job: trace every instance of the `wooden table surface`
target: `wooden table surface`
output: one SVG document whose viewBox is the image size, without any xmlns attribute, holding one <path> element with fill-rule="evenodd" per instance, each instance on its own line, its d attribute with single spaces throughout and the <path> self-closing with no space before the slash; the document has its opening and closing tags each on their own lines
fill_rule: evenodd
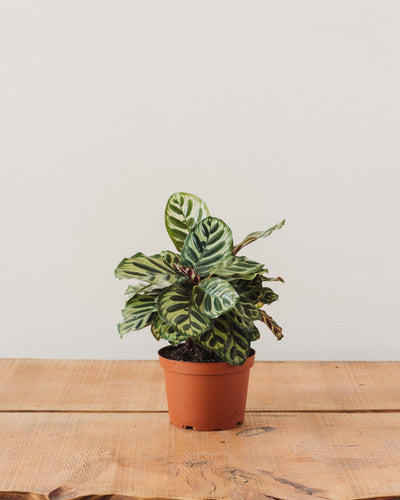
<svg viewBox="0 0 400 500">
<path fill-rule="evenodd" d="M 340 500 L 376 498 L 400 498 L 400 362 L 257 362 L 251 371 L 246 418 L 243 425 L 229 431 L 203 432 L 177 429 L 169 423 L 161 368 L 156 361 L 51 360 L 6 359 L 0 362 L 0 492 L 34 492 L 30 494 L 0 493 L 0 499 L 59 500 L 97 494 L 115 500 L 125 498 L 178 498 L 252 500 L 264 499 L 295 500 L 310 498 Z"/>
</svg>

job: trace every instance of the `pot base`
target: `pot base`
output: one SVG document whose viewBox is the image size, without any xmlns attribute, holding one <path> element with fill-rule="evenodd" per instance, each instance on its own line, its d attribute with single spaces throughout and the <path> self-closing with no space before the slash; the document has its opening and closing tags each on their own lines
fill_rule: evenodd
<svg viewBox="0 0 400 500">
<path fill-rule="evenodd" d="M 224 424 L 219 427 L 214 428 L 203 424 L 199 424 L 189 425 L 175 423 L 171 421 L 169 422 L 176 427 L 183 429 L 185 429 L 197 431 L 220 431 L 225 430 L 232 429 L 242 424 L 243 424 L 243 419 L 242 421 L 229 423 L 225 422 Z"/>
</svg>

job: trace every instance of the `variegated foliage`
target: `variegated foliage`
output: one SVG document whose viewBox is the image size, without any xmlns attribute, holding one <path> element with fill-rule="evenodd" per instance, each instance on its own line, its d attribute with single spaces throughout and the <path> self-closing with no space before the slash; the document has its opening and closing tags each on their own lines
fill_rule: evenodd
<svg viewBox="0 0 400 500">
<path fill-rule="evenodd" d="M 123 259 L 117 267 L 115 271 L 115 276 L 120 279 L 135 279 L 145 281 L 149 283 L 154 283 L 169 282 L 170 284 L 184 281 L 185 277 L 176 269 L 175 264 L 179 265 L 179 255 L 169 251 L 164 251 L 159 254 L 151 256 L 147 256 L 140 252 L 129 258 Z"/>
<path fill-rule="evenodd" d="M 171 286 L 171 282 L 163 281 L 165 282 L 153 283 L 154 284 L 140 282 L 134 285 L 129 285 L 125 292 L 126 300 L 127 301 L 133 297 L 143 292 L 148 295 L 151 294 L 156 296 L 166 287 Z"/>
<path fill-rule="evenodd" d="M 221 260 L 225 257 L 231 254 L 233 247 L 233 240 L 231 230 L 222 220 L 212 217 L 207 217 L 190 230 L 182 249 L 181 258 L 181 264 L 192 268 L 201 278 L 207 276 L 212 268 Z"/>
<path fill-rule="evenodd" d="M 241 295 L 238 302 L 229 314 L 230 317 L 235 324 L 246 332 L 250 332 L 254 326 L 254 321 L 262 319 L 261 310 L 255 306 L 251 300 L 244 295 Z"/>
<path fill-rule="evenodd" d="M 139 330 L 149 325 L 151 321 L 152 314 L 157 311 L 156 296 L 143 294 L 144 295 L 137 295 L 128 300 L 122 310 L 122 313 L 124 320 L 117 326 L 121 337 L 130 331 Z"/>
<path fill-rule="evenodd" d="M 203 333 L 212 327 L 212 319 L 204 313 L 200 308 L 200 300 L 196 300 L 196 294 L 192 294 L 193 287 L 187 284 L 181 285 L 174 285 L 164 290 L 159 296 L 157 302 L 158 313 L 163 321 L 176 329 L 179 333 L 187 336 L 193 338 Z"/>
<path fill-rule="evenodd" d="M 266 231 L 250 233 L 240 244 L 234 246 L 230 228 L 220 219 L 210 216 L 207 206 L 199 197 L 186 193 L 175 193 L 168 201 L 165 213 L 166 228 L 180 255 L 170 251 L 164 251 L 149 257 L 140 252 L 129 258 L 123 259 L 114 272 L 119 279 L 133 279 L 138 281 L 126 289 L 126 303 L 122 312 L 124 320 L 117 326 L 121 337 L 127 333 L 150 325 L 152 333 L 156 340 L 164 339 L 174 345 L 191 338 L 200 346 L 215 353 L 230 364 L 239 365 L 245 361 L 249 353 L 251 341 L 257 340 L 260 334 L 254 323 L 260 321 L 267 325 L 278 339 L 282 338 L 282 328 L 260 307 L 278 300 L 278 295 L 269 288 L 263 286 L 264 281 L 283 281 L 281 277 L 273 278 L 263 275 L 269 272 L 263 264 L 235 255 L 239 250 L 253 241 L 267 236 L 284 225 L 285 220 Z"/>
<path fill-rule="evenodd" d="M 239 257 L 228 255 L 217 262 L 210 271 L 210 274 L 218 276 L 229 280 L 241 278 L 247 280 L 251 280 L 261 273 L 268 272 L 264 265 L 254 261 L 252 261 L 243 256 Z"/>
<path fill-rule="evenodd" d="M 272 227 L 265 231 L 258 231 L 251 233 L 240 243 L 234 247 L 233 251 L 233 255 L 236 255 L 242 248 L 258 239 L 267 237 L 268 236 L 274 231 L 282 228 L 285 223 L 285 220 L 282 220 L 281 222 Z"/>
<path fill-rule="evenodd" d="M 250 335 L 244 331 L 234 323 L 228 315 L 223 315 L 214 321 L 213 328 L 196 338 L 196 342 L 204 348 L 214 352 L 222 359 L 232 365 L 240 365 L 244 363 L 248 356 L 250 348 Z"/>
<path fill-rule="evenodd" d="M 257 275 L 257 276 L 250 280 L 245 280 L 243 279 L 237 280 L 232 284 L 240 293 L 245 295 L 255 304 L 261 303 L 262 304 L 270 304 L 275 301 L 279 298 L 277 294 L 273 292 L 270 288 L 263 287 L 263 278 L 261 275 Z"/>
<path fill-rule="evenodd" d="M 186 340 L 187 336 L 186 334 L 179 333 L 176 328 L 163 321 L 158 313 L 154 315 L 151 327 L 153 335 L 158 341 L 162 338 L 169 341 L 171 345 L 176 345 L 181 342 Z"/>
<path fill-rule="evenodd" d="M 233 287 L 226 281 L 219 278 L 208 278 L 200 282 L 199 286 L 194 289 L 194 294 L 196 295 L 196 299 L 202 312 L 210 318 L 216 318 L 229 311 L 234 308 L 239 298 L 239 296 Z"/>
<path fill-rule="evenodd" d="M 178 251 L 181 251 L 185 240 L 191 228 L 203 219 L 210 215 L 208 208 L 205 202 L 196 196 L 188 193 L 175 193 L 168 200 L 165 211 L 165 223 L 167 231 L 171 239 Z"/>
</svg>

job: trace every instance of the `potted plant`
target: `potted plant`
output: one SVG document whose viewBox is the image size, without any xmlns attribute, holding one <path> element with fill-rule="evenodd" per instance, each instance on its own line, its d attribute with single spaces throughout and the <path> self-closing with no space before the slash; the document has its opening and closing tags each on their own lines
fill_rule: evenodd
<svg viewBox="0 0 400 500">
<path fill-rule="evenodd" d="M 279 298 L 269 287 L 263 287 L 264 282 L 284 280 L 265 276 L 268 272 L 264 265 L 237 254 L 249 243 L 265 237 L 283 226 L 285 220 L 265 231 L 254 232 L 234 246 L 231 229 L 221 219 L 212 217 L 205 202 L 196 196 L 186 193 L 175 193 L 168 200 L 165 211 L 165 225 L 178 253 L 166 250 L 149 257 L 140 252 L 122 260 L 115 270 L 115 276 L 120 279 L 133 279 L 137 281 L 126 289 L 126 303 L 122 310 L 123 320 L 118 326 L 121 339 L 126 333 L 150 326 L 152 334 L 157 340 L 166 339 L 170 345 L 159 350 L 160 365 L 164 368 L 170 421 L 176 426 L 201 430 L 231 429 L 243 421 L 246 401 L 249 371 L 254 362 L 254 352 L 250 344 L 261 336 L 254 321 L 261 321 L 269 327 L 279 341 L 282 337 L 282 328 L 261 308 Z"/>
</svg>

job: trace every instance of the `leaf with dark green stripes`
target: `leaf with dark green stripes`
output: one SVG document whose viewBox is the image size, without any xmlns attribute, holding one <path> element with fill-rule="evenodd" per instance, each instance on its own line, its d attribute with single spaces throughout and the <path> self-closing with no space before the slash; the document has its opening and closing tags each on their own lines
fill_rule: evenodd
<svg viewBox="0 0 400 500">
<path fill-rule="evenodd" d="M 179 264 L 179 255 L 169 251 L 165 251 L 152 256 L 147 256 L 140 252 L 129 258 L 124 258 L 115 270 L 115 276 L 121 279 L 136 279 L 152 283 L 168 282 L 171 284 L 184 281 L 187 278 L 177 271 L 173 264 Z"/>
<path fill-rule="evenodd" d="M 211 318 L 216 318 L 220 316 L 233 308 L 239 299 L 239 296 L 233 287 L 225 280 L 218 278 L 208 278 L 201 281 L 198 287 L 194 288 L 195 299 L 198 304 L 199 308 L 203 314 Z"/>
<path fill-rule="evenodd" d="M 270 304 L 275 301 L 279 299 L 279 296 L 269 288 L 265 287 L 262 290 L 263 292 L 259 300 L 262 304 Z"/>
<path fill-rule="evenodd" d="M 239 257 L 228 255 L 222 259 L 214 266 L 210 270 L 210 274 L 229 279 L 252 279 L 260 273 L 267 272 L 263 264 L 250 260 L 243 256 Z"/>
<path fill-rule="evenodd" d="M 249 244 L 257 240 L 257 239 L 264 238 L 268 236 L 274 231 L 279 229 L 282 228 L 285 223 L 285 220 L 282 220 L 281 222 L 272 227 L 265 231 L 257 231 L 249 234 L 242 242 L 235 246 L 232 253 L 235 255 L 244 247 Z"/>
<path fill-rule="evenodd" d="M 159 332 L 154 328 L 154 324 L 152 322 L 151 327 L 151 332 L 153 336 L 157 341 L 161 340 L 162 337 L 161 336 Z"/>
<path fill-rule="evenodd" d="M 171 283 L 167 281 L 161 281 L 163 282 L 156 283 L 150 284 L 152 283 L 139 283 L 134 285 L 130 285 L 127 289 L 125 293 L 126 297 L 126 301 L 133 297 L 143 292 L 147 295 L 151 294 L 152 295 L 157 295 L 165 288 L 171 286 Z"/>
<path fill-rule="evenodd" d="M 196 338 L 195 341 L 204 348 L 212 351 L 225 361 L 233 365 L 242 365 L 246 360 L 250 350 L 250 340 L 249 336 L 234 324 L 228 317 L 224 315 L 215 320 L 213 328 Z"/>
<path fill-rule="evenodd" d="M 250 331 L 249 335 L 250 337 L 250 341 L 255 341 L 259 339 L 260 337 L 260 333 L 257 327 L 255 326 L 252 327 L 254 328 Z"/>
<path fill-rule="evenodd" d="M 162 320 L 175 328 L 178 332 L 190 337 L 195 337 L 211 328 L 213 320 L 204 315 L 196 302 L 192 293 L 193 286 L 186 284 L 184 285 L 174 285 L 162 291 L 157 300 L 158 311 Z"/>
<path fill-rule="evenodd" d="M 135 331 L 143 329 L 151 324 L 151 314 L 145 316 L 139 317 L 134 316 L 125 318 L 122 322 L 118 324 L 118 328 L 119 334 L 121 338 L 126 334 Z"/>
<path fill-rule="evenodd" d="M 260 320 L 262 317 L 260 310 L 254 305 L 252 301 L 245 296 L 242 295 L 232 311 L 229 312 L 229 317 L 235 324 L 239 328 L 240 328 L 246 332 L 249 332 L 253 329 L 255 320 Z"/>
<path fill-rule="evenodd" d="M 152 327 L 158 336 L 168 341 L 173 345 L 176 345 L 186 340 L 188 336 L 178 332 L 176 328 L 164 322 L 158 314 L 156 314 L 153 320 Z"/>
<path fill-rule="evenodd" d="M 172 195 L 168 200 L 165 211 L 165 223 L 167 231 L 171 239 L 178 251 L 181 251 L 185 240 L 191 228 L 203 219 L 210 215 L 206 203 L 198 197 L 189 193 L 178 192 Z"/>
<path fill-rule="evenodd" d="M 143 316 L 151 313 L 157 311 L 156 297 L 153 295 L 149 295 L 143 294 L 141 295 L 137 295 L 128 300 L 122 310 L 122 315 L 125 317 L 139 316 Z"/>
<path fill-rule="evenodd" d="M 138 283 L 133 285 L 129 285 L 125 292 L 125 296 L 126 300 L 127 301 L 146 289 L 151 285 L 148 283 L 144 283 L 140 282 Z"/>
<path fill-rule="evenodd" d="M 181 259 L 181 264 L 192 268 L 201 277 L 207 276 L 212 268 L 223 258 L 231 254 L 233 246 L 232 234 L 230 228 L 220 219 L 211 217 L 207 217 L 191 229 L 186 239 L 182 250 Z"/>
<path fill-rule="evenodd" d="M 259 274 L 254 277 L 254 278 L 250 280 L 240 279 L 237 280 L 232 283 L 236 290 L 238 290 L 241 295 L 244 294 L 254 303 L 257 303 L 259 299 L 263 293 L 263 289 L 262 282 L 263 284 L 262 276 Z"/>
<path fill-rule="evenodd" d="M 121 323 L 118 324 L 118 329 L 121 337 L 129 332 L 142 329 L 150 324 L 152 315 L 157 309 L 155 297 L 150 295 L 136 295 L 127 301 L 122 311 L 124 319 Z"/>
<path fill-rule="evenodd" d="M 277 294 L 273 292 L 270 288 L 263 287 L 263 278 L 261 275 L 257 275 L 254 279 L 250 280 L 245 280 L 241 279 L 234 282 L 232 284 L 239 292 L 241 295 L 245 295 L 255 304 L 259 302 L 263 304 L 269 304 L 275 301 L 279 298 Z"/>
</svg>

